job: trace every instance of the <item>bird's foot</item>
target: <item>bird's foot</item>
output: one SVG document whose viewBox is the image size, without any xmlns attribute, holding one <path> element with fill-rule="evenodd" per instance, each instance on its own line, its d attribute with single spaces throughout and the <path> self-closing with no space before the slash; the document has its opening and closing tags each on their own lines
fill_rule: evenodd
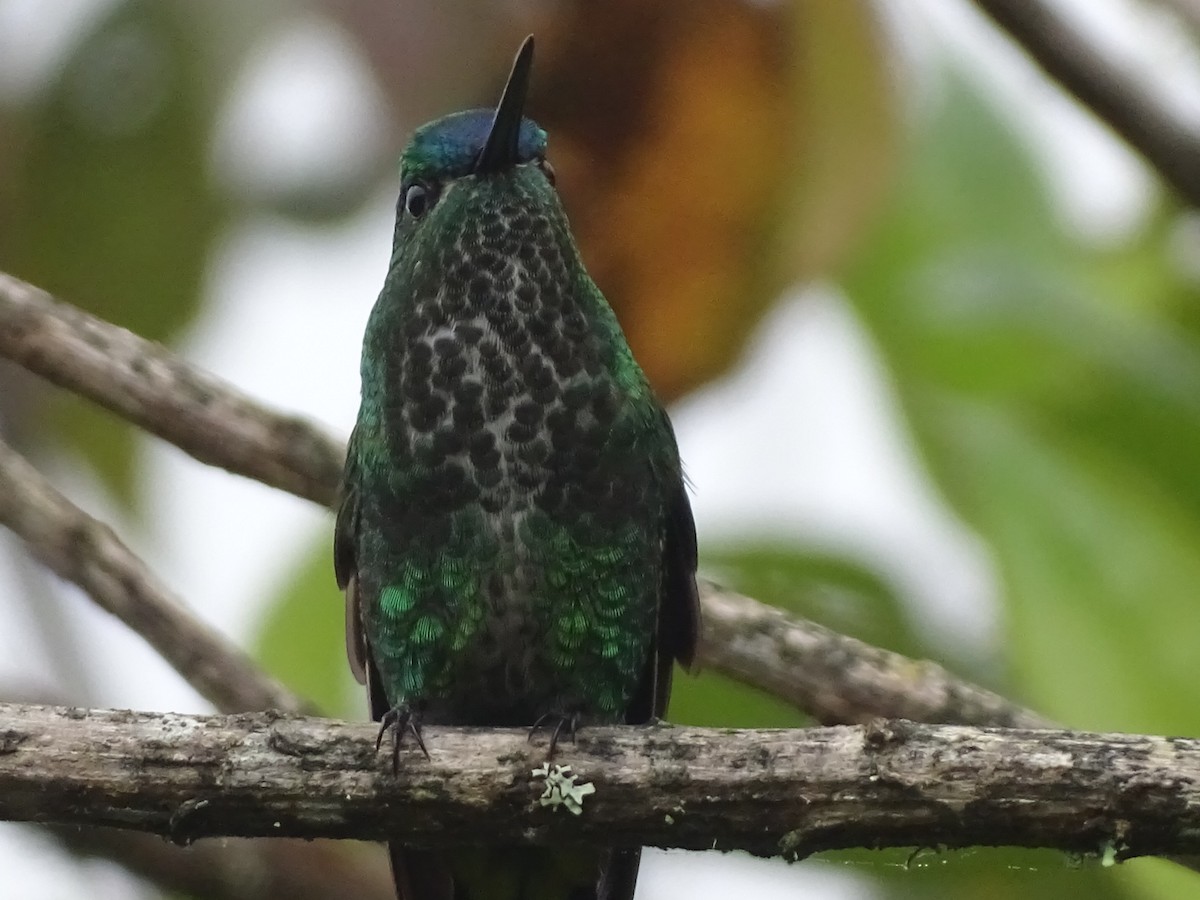
<svg viewBox="0 0 1200 900">
<path fill-rule="evenodd" d="M 559 740 L 564 735 L 574 744 L 581 717 L 578 712 L 565 713 L 561 712 L 548 712 L 539 717 L 530 729 L 528 740 L 531 741 L 540 730 L 546 729 L 550 730 L 550 739 L 547 754 L 547 759 L 552 760 L 556 751 Z"/>
<path fill-rule="evenodd" d="M 411 734 L 420 749 L 427 759 L 431 758 L 421 734 L 421 715 L 418 709 L 404 703 L 391 708 L 384 715 L 380 721 L 380 728 L 375 746 L 377 751 L 381 748 L 385 734 L 391 730 L 393 772 L 399 772 L 399 752 L 406 734 Z"/>
</svg>

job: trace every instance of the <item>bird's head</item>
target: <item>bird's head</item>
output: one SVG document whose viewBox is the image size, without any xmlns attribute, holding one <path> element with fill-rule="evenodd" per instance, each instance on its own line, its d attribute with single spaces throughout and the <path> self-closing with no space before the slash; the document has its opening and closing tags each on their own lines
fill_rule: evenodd
<svg viewBox="0 0 1200 900">
<path fill-rule="evenodd" d="M 464 195 L 475 198 L 476 202 L 502 204 L 508 194 L 526 200 L 553 195 L 554 172 L 546 158 L 546 132 L 523 114 L 533 56 L 533 36 L 523 42 L 496 110 L 471 110 L 444 116 L 419 128 L 401 156 L 401 188 L 397 210 L 396 237 L 397 249 L 422 232 L 438 230 L 439 219 L 444 224 L 457 221 L 464 210 Z"/>
</svg>

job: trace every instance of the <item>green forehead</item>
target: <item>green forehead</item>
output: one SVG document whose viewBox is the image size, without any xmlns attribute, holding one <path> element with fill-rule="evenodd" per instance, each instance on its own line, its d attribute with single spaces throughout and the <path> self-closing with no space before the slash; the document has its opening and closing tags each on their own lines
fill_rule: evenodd
<svg viewBox="0 0 1200 900">
<path fill-rule="evenodd" d="M 401 178 L 457 177 L 470 172 L 487 139 L 493 121 L 494 111 L 484 109 L 455 113 L 428 123 L 417 130 L 401 157 Z M 544 157 L 546 148 L 546 133 L 532 120 L 525 118 L 522 122 L 518 145 L 518 164 Z"/>
</svg>

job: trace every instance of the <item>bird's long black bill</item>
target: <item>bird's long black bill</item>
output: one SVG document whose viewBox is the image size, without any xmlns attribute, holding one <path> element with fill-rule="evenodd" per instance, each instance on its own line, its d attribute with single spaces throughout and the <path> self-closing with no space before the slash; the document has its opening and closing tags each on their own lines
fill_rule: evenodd
<svg viewBox="0 0 1200 900">
<path fill-rule="evenodd" d="M 474 170 L 475 174 L 485 174 L 500 171 L 515 165 L 518 159 L 519 139 L 533 58 L 534 40 L 531 34 L 525 39 L 517 53 L 511 72 L 496 110 L 487 140 L 475 163 Z"/>
</svg>

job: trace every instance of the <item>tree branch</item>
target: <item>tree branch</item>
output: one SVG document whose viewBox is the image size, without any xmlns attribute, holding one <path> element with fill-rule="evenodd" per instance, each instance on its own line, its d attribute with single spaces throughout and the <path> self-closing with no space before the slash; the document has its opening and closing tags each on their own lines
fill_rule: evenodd
<svg viewBox="0 0 1200 900">
<path fill-rule="evenodd" d="M 705 581 L 701 582 L 703 632 L 699 656 L 700 663 L 749 685 L 768 691 L 826 724 L 862 724 L 876 718 L 902 718 L 920 722 L 1020 728 L 1051 728 L 1051 721 L 999 695 L 950 675 L 943 667 L 931 661 L 918 661 L 865 643 Z"/>
<path fill-rule="evenodd" d="M 57 300 L 35 287 L 0 272 L 0 353 L 65 387 L 75 390 L 178 446 L 196 458 L 321 503 L 333 502 L 345 448 L 300 418 L 284 416 L 237 393 L 232 387 L 165 350 Z M 935 664 L 918 662 L 865 644 L 708 583 L 701 584 L 704 624 L 700 661 L 736 679 L 779 695 L 826 724 L 855 723 L 879 716 L 977 724 L 1032 726 L 1045 723 L 1036 715 L 981 688 L 953 678 Z M 289 441 L 304 449 L 295 453 Z"/>
<path fill-rule="evenodd" d="M 101 606 L 147 640 L 195 689 L 221 710 L 229 712 L 274 708 L 300 712 L 306 704 L 261 670 L 242 650 L 194 616 L 108 527 L 69 502 L 13 449 L 0 439 L 0 521 L 25 540 L 32 554 L 58 575 L 78 585 Z"/>
<path fill-rule="evenodd" d="M 305 419 L 277 414 L 263 416 L 263 408 L 225 381 L 188 364 L 161 346 L 52 298 L 38 288 L 0 272 L 0 354 L 53 383 L 76 392 L 184 450 L 198 459 L 327 506 L 334 500 L 344 458 L 344 448 Z"/>
<path fill-rule="evenodd" d="M 1077 32 L 1068 19 L 1055 11 L 1045 0 L 976 0 L 976 4 L 1028 52 L 1041 68 L 1105 122 L 1156 169 L 1165 181 L 1191 206 L 1200 208 L 1200 124 L 1182 119 L 1132 73 L 1116 64 Z"/>
<path fill-rule="evenodd" d="M 186 848 L 170 844 L 155 835 L 122 829 L 96 827 L 44 826 L 45 833 L 59 841 L 65 851 L 79 857 L 100 857 L 111 861 L 173 893 L 210 900 L 261 900 L 265 897 L 286 897 L 290 900 L 339 900 L 350 895 L 358 900 L 395 900 L 394 886 L 383 855 L 367 846 L 356 848 L 344 842 L 291 840 L 225 839 Z M 3 696 L 10 705 L 35 704 L 44 706 L 61 702 L 40 689 L 4 687 Z M 0 756 L 8 739 L 8 732 L 0 729 Z"/>
<path fill-rule="evenodd" d="M 1174 14 L 1180 18 L 1185 26 L 1197 35 L 1200 35 L 1200 0 L 1159 0 L 1160 5 L 1170 8 Z"/>
<path fill-rule="evenodd" d="M 391 774 L 390 753 L 376 751 L 374 725 L 268 714 L 206 717 L 0 704 L 0 819 L 63 824 L 101 824 L 156 833 L 181 842 L 217 835 L 399 839 L 415 845 L 621 843 L 697 849 L 721 848 L 797 857 L 823 850 L 854 847 L 1012 845 L 1131 856 L 1200 851 L 1200 741 L 1131 735 L 985 729 L 878 720 L 871 725 L 787 730 L 725 730 L 661 727 L 587 727 L 572 746 L 560 749 L 560 760 L 596 789 L 577 816 L 538 805 L 547 780 L 530 773 L 544 761 L 545 746 L 530 744 L 524 730 L 427 728 L 428 760 L 412 748 L 402 749 L 398 774 Z"/>
</svg>

